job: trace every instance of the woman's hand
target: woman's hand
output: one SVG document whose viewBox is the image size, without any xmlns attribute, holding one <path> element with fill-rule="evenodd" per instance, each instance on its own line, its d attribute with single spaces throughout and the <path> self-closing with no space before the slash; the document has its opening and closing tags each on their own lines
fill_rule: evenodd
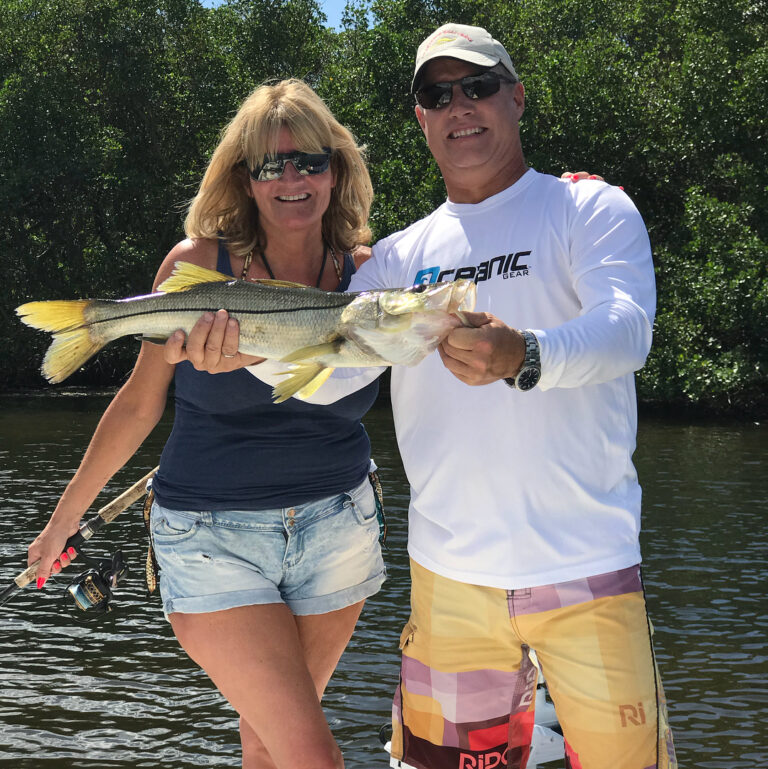
<svg viewBox="0 0 768 769">
<path fill-rule="evenodd" d="M 41 589 L 51 574 L 56 574 L 66 567 L 76 558 L 77 552 L 73 547 L 64 550 L 67 539 L 79 530 L 79 521 L 68 524 L 61 524 L 51 519 L 44 529 L 30 545 L 28 549 L 28 567 L 38 561 L 37 574 L 37 588 Z"/>
<path fill-rule="evenodd" d="M 605 179 L 601 176 L 584 171 L 574 172 L 565 171 L 560 178 L 565 180 L 568 179 L 575 183 L 582 179 L 587 179 L 605 181 Z"/>
<path fill-rule="evenodd" d="M 215 313 L 207 312 L 200 318 L 190 332 L 185 344 L 184 331 L 178 330 L 165 342 L 164 355 L 166 362 L 175 364 L 188 359 L 197 370 L 214 374 L 227 372 L 262 362 L 264 358 L 247 355 L 239 352 L 239 325 L 236 319 L 230 318 L 226 310 L 221 309 Z"/>
</svg>

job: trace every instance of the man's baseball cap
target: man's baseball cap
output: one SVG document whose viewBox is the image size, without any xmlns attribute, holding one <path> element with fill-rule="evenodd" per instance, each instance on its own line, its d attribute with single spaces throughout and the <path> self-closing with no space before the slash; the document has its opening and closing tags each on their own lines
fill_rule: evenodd
<svg viewBox="0 0 768 769">
<path fill-rule="evenodd" d="M 496 40 L 483 28 L 458 24 L 447 24 L 442 26 L 424 40 L 418 48 L 416 57 L 414 75 L 410 92 L 414 94 L 420 85 L 420 73 L 426 63 L 434 58 L 443 57 L 454 58 L 489 68 L 501 63 L 515 79 L 519 80 L 509 55 L 501 43 Z"/>
</svg>

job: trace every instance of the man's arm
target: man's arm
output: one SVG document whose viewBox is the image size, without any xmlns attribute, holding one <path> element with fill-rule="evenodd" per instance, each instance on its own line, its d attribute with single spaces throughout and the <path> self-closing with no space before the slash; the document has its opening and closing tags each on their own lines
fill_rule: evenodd
<svg viewBox="0 0 768 769">
<path fill-rule="evenodd" d="M 574 289 L 583 307 L 579 316 L 554 328 L 534 330 L 541 344 L 542 372 L 540 387 L 573 387 L 604 382 L 637 370 L 643 366 L 650 349 L 656 306 L 655 279 L 648 236 L 640 214 L 629 198 L 616 187 L 605 186 L 596 197 L 575 196 L 579 211 L 571 227 L 571 273 Z"/>
<path fill-rule="evenodd" d="M 588 189 L 575 196 L 577 211 L 570 229 L 570 268 L 572 284 L 582 306 L 579 316 L 556 327 L 545 329 L 528 328 L 536 335 L 541 347 L 541 390 L 556 387 L 575 387 L 608 381 L 642 367 L 650 347 L 655 306 L 655 283 L 649 241 L 642 219 L 628 197 L 617 188 L 606 186 L 596 195 Z M 479 385 L 516 375 L 523 361 L 524 345 L 520 333 L 492 315 L 476 313 L 469 320 L 480 327 L 455 329 L 440 348 L 441 357 L 450 371 L 467 384 Z"/>
</svg>

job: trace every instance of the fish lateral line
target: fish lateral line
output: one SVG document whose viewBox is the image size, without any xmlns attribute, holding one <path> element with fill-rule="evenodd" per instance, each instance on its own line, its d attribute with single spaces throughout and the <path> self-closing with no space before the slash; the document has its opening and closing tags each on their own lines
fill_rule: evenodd
<svg viewBox="0 0 768 769">
<path fill-rule="evenodd" d="M 113 323 L 117 321 L 133 318 L 152 315 L 187 313 L 187 312 L 196 313 L 215 312 L 219 309 L 227 309 L 225 308 L 199 307 L 166 309 L 161 310 L 153 309 L 118 315 L 102 319 L 96 319 L 87 322 L 77 328 L 85 328 L 104 323 Z M 252 315 L 256 316 L 263 315 L 333 310 L 344 305 L 334 306 L 311 306 L 295 308 L 268 309 L 260 310 L 241 309 L 227 310 L 230 315 Z"/>
</svg>

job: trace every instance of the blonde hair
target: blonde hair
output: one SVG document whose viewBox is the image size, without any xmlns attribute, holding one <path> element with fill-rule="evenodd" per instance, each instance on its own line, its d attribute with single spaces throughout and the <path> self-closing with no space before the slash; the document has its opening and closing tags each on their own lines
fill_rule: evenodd
<svg viewBox="0 0 768 769">
<path fill-rule="evenodd" d="M 353 135 L 337 121 L 321 98 L 303 80 L 289 79 L 256 88 L 243 102 L 237 114 L 225 128 L 210 161 L 197 194 L 191 202 L 184 226 L 187 236 L 193 238 L 216 238 L 222 233 L 232 253 L 243 257 L 254 249 L 265 248 L 264 235 L 258 221 L 258 209 L 247 191 L 249 183 L 248 167 L 254 168 L 262 163 L 264 156 L 276 153 L 281 129 L 287 128 L 298 148 L 306 152 L 320 152 L 324 147 L 332 150 L 331 167 L 335 176 L 330 202 L 322 220 L 322 236 L 329 245 L 343 252 L 370 241 L 371 233 L 367 223 L 374 192 L 364 158 L 364 147 L 358 146 Z"/>
</svg>

